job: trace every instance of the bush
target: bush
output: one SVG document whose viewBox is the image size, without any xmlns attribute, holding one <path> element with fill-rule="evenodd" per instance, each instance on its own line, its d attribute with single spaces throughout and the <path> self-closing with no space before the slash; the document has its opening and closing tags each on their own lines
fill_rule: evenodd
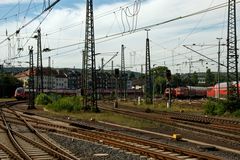
<svg viewBox="0 0 240 160">
<path fill-rule="evenodd" d="M 230 100 L 232 99 L 225 101 L 224 104 L 226 106 L 226 110 L 230 112 L 231 113 L 236 112 L 234 111 L 240 110 L 240 100 L 234 99 Z"/>
<path fill-rule="evenodd" d="M 222 115 L 226 113 L 226 112 L 233 113 L 233 115 L 238 114 L 240 109 L 240 101 L 236 99 L 223 100 L 219 100 L 217 101 L 213 99 L 210 99 L 203 105 L 205 110 L 205 114 L 214 115 Z"/>
<path fill-rule="evenodd" d="M 205 114 L 214 115 L 218 114 L 215 112 L 216 106 L 216 102 L 212 101 L 213 100 L 209 100 L 202 106 L 204 106 Z"/>
<path fill-rule="evenodd" d="M 41 105 L 46 105 L 50 103 L 52 103 L 52 99 L 46 94 L 42 93 L 38 95 L 35 100 L 36 104 Z"/>
<path fill-rule="evenodd" d="M 54 93 L 50 93 L 49 96 L 52 100 L 54 102 L 60 99 L 61 97 L 62 99 L 62 96 L 58 94 Z"/>
<path fill-rule="evenodd" d="M 220 101 L 221 102 L 215 102 L 215 111 L 214 112 L 218 115 L 223 115 L 227 110 L 224 104 Z"/>
<path fill-rule="evenodd" d="M 236 111 L 232 114 L 236 117 L 239 117 L 240 119 L 240 109 Z"/>
<path fill-rule="evenodd" d="M 50 103 L 47 107 L 50 109 L 53 109 L 55 111 L 69 111 L 67 112 L 79 111 L 83 109 L 82 104 L 82 99 L 83 101 L 82 97 L 64 97 L 62 98 L 61 98 L 55 101 L 51 104 Z"/>
</svg>

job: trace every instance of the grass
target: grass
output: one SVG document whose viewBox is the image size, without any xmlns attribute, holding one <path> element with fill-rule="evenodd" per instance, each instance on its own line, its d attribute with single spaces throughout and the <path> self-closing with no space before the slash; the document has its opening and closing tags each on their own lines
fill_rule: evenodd
<svg viewBox="0 0 240 160">
<path fill-rule="evenodd" d="M 121 102 L 120 103 L 120 104 L 125 105 L 130 107 L 134 107 L 146 109 L 146 110 L 149 109 L 151 110 L 173 112 L 171 111 L 178 112 L 182 112 L 199 113 L 204 113 L 204 108 L 202 106 L 203 101 L 201 100 L 200 102 L 192 101 L 191 102 L 187 100 L 181 101 L 173 101 L 171 107 L 172 108 L 167 108 L 167 104 L 166 100 L 161 100 L 163 101 L 155 101 L 154 104 L 144 104 L 138 105 L 134 102 L 129 101 Z"/>
<path fill-rule="evenodd" d="M 107 122 L 114 123 L 131 127 L 140 128 L 138 129 L 151 128 L 155 128 L 160 125 L 158 124 L 160 123 L 150 121 L 148 120 L 138 118 L 122 115 L 109 112 L 94 113 L 84 112 L 73 113 L 72 111 L 71 113 L 64 111 L 60 112 L 56 112 L 50 111 L 50 113 L 53 113 L 58 115 L 65 116 L 67 115 L 74 118 L 82 120 L 87 120 L 94 119 L 97 121 L 103 121 Z"/>
<path fill-rule="evenodd" d="M 0 102 L 11 101 L 17 100 L 14 98 L 0 98 Z"/>
</svg>

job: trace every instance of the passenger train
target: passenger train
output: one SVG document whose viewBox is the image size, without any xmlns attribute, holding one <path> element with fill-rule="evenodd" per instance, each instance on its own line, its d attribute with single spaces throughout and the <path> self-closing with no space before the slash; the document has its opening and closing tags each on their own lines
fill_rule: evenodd
<svg viewBox="0 0 240 160">
<path fill-rule="evenodd" d="M 72 96 L 77 95 L 81 95 L 81 89 L 74 89 L 76 90 L 70 89 L 44 89 L 43 92 L 48 94 L 49 93 L 54 93 L 62 95 L 67 95 Z M 22 87 L 18 87 L 15 91 L 14 97 L 18 100 L 28 99 L 29 90 Z M 127 88 L 126 93 L 129 97 L 142 96 L 143 96 L 143 91 L 140 89 L 128 89 Z M 110 96 L 115 93 L 116 90 L 114 89 L 98 89 L 97 93 L 106 96 Z M 123 92 L 122 90 L 118 90 L 118 94 L 120 95 L 124 93 Z M 91 92 L 90 90 L 89 92 Z"/>
<path fill-rule="evenodd" d="M 171 93 L 172 97 L 179 98 L 188 98 L 190 97 L 203 98 L 207 96 L 207 87 L 200 87 L 192 86 L 189 86 L 185 87 L 181 87 L 173 88 L 171 89 Z M 164 93 L 165 96 L 169 96 L 169 88 L 166 88 L 166 89 Z"/>
<path fill-rule="evenodd" d="M 219 94 L 220 96 L 220 98 L 226 98 L 227 96 L 227 82 L 223 82 L 221 83 L 220 84 L 220 89 L 218 89 L 219 85 L 218 83 L 213 86 L 209 87 L 201 87 L 191 86 L 183 87 L 171 88 L 171 91 L 172 97 L 179 98 L 187 98 L 191 97 L 198 98 L 206 98 L 204 97 L 218 98 Z M 164 94 L 167 98 L 169 95 L 169 88 L 167 88 L 164 93 Z M 233 82 L 230 84 L 236 87 L 236 82 Z M 239 84 L 239 91 L 240 89 L 240 82 Z M 230 93 L 231 95 L 231 92 Z"/>
</svg>

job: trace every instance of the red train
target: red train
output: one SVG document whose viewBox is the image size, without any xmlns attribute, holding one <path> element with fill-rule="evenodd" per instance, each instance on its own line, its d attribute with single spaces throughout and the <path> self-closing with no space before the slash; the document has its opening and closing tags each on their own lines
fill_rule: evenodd
<svg viewBox="0 0 240 160">
<path fill-rule="evenodd" d="M 226 98 L 227 96 L 227 82 L 224 82 L 220 83 L 220 88 L 219 90 L 219 85 L 218 83 L 215 85 L 211 87 L 208 87 L 207 93 L 207 97 L 218 98 L 219 94 L 220 96 L 220 98 Z M 236 82 L 232 82 L 231 86 L 232 84 L 233 86 L 237 87 L 236 84 Z M 239 91 L 240 89 L 240 82 L 239 84 Z"/>
<path fill-rule="evenodd" d="M 72 96 L 77 95 L 81 95 L 81 89 L 75 89 L 77 90 L 69 89 L 44 89 L 43 92 L 46 93 L 55 93 L 61 95 L 67 95 Z M 18 87 L 15 91 L 14 97 L 18 100 L 28 99 L 28 94 L 29 90 L 22 87 Z M 128 97 L 132 97 L 143 96 L 143 92 L 142 90 L 132 89 L 127 89 L 126 93 Z M 115 89 L 98 89 L 98 92 L 99 94 L 109 96 L 115 93 Z M 123 94 L 123 92 L 119 90 L 118 91 L 118 95 Z M 90 92 L 91 94 L 91 91 Z"/>
<path fill-rule="evenodd" d="M 56 93 L 62 95 L 77 95 L 79 93 L 80 95 L 80 91 L 78 90 L 62 89 L 44 89 L 44 93 Z M 18 100 L 23 100 L 28 98 L 28 96 L 29 90 L 27 89 L 22 88 L 24 87 L 18 87 L 15 91 L 14 97 Z"/>
<path fill-rule="evenodd" d="M 177 98 L 181 98 L 196 97 L 200 98 L 207 97 L 207 87 L 200 87 L 192 86 L 188 86 L 186 87 L 182 87 L 172 88 L 171 91 L 172 96 Z M 168 87 L 165 91 L 165 96 L 169 96 L 169 89 Z"/>
<path fill-rule="evenodd" d="M 180 98 L 198 97 L 201 98 L 207 97 L 218 98 L 218 93 L 220 93 L 220 98 L 226 98 L 227 96 L 227 82 L 222 82 L 224 83 L 220 83 L 220 90 L 217 88 L 219 87 L 218 82 L 216 85 L 209 87 L 200 87 L 192 86 L 182 87 L 172 88 L 171 91 L 172 91 L 171 93 L 173 97 Z M 168 97 L 169 93 L 169 89 L 168 87 L 165 91 L 164 95 L 167 97 Z M 236 87 L 236 82 L 232 82 L 231 86 L 232 85 Z M 239 91 L 240 89 L 240 82 L 239 84 Z"/>
</svg>

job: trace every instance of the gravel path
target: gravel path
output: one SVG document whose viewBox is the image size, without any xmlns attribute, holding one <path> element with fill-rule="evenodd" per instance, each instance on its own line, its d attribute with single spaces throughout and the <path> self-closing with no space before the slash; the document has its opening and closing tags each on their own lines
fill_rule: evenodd
<svg viewBox="0 0 240 160">
<path fill-rule="evenodd" d="M 144 156 L 141 156 L 137 154 L 129 153 L 131 152 L 126 152 L 122 150 L 114 148 L 108 146 L 95 143 L 83 140 L 72 139 L 67 137 L 63 137 L 52 133 L 49 133 L 48 136 L 64 147 L 68 149 L 72 152 L 75 153 L 76 156 L 81 157 L 82 160 L 129 160 L 147 160 L 148 158 Z"/>
</svg>

